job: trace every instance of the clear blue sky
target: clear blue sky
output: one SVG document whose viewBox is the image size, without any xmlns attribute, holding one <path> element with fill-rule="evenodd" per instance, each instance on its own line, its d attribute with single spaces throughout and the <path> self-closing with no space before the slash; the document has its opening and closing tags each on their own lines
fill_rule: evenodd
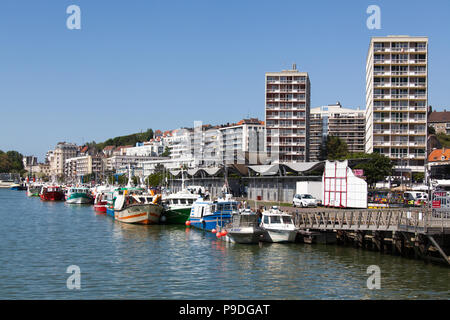
<svg viewBox="0 0 450 320">
<path fill-rule="evenodd" d="M 347 107 L 365 106 L 365 60 L 371 36 L 383 36 L 392 34 L 429 36 L 430 46 L 429 103 L 437 109 L 450 108 L 449 74 L 450 30 L 450 0 L 420 1 L 405 0 L 389 1 L 308 1 L 182 0 L 178 1 L 94 0 L 1 0 L 0 5 L 0 106 L 1 110 L 0 149 L 4 151 L 14 149 L 24 154 L 35 154 L 42 160 L 45 153 L 59 141 L 81 143 L 94 140 L 100 142 L 110 137 L 138 132 L 150 128 L 163 130 L 193 125 L 194 120 L 215 124 L 237 121 L 248 115 L 264 119 L 264 73 L 288 68 L 295 62 L 299 70 L 309 72 L 312 86 L 312 107 L 340 102 Z M 66 25 L 66 8 L 72 4 L 80 5 L 82 15 L 81 30 L 67 30 Z M 378 4 L 382 11 L 382 30 L 368 30 L 366 10 L 369 4 Z"/>
</svg>

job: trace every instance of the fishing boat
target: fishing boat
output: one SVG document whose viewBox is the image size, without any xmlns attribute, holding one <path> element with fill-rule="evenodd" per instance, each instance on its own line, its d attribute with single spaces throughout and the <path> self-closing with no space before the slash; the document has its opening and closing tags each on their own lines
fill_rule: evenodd
<svg viewBox="0 0 450 320">
<path fill-rule="evenodd" d="M 262 240 L 266 242 L 294 242 L 297 234 L 297 230 L 292 219 L 292 216 L 279 210 L 277 207 L 273 207 L 270 209 L 262 212 L 262 221 L 260 226 L 266 231 Z"/>
<path fill-rule="evenodd" d="M 159 223 L 161 214 L 163 210 L 163 206 L 159 204 L 161 200 L 161 195 L 157 195 L 153 196 L 149 194 L 140 194 L 131 190 L 126 189 L 120 191 L 115 200 L 114 205 L 114 218 L 120 222 L 134 224 L 155 224 Z"/>
<path fill-rule="evenodd" d="M 232 222 L 224 228 L 228 237 L 231 242 L 245 244 L 253 244 L 258 243 L 264 238 L 266 231 L 260 227 L 259 219 L 258 215 L 253 212 L 249 210 L 245 210 L 238 214 L 232 214 Z"/>
<path fill-rule="evenodd" d="M 90 189 L 86 187 L 70 187 L 67 192 L 66 199 L 66 203 L 71 204 L 92 204 L 93 200 Z"/>
<path fill-rule="evenodd" d="M 108 202 L 107 194 L 110 192 L 110 187 L 106 186 L 105 186 L 101 188 L 100 187 L 95 189 L 94 192 L 94 209 L 96 212 L 105 213 L 107 212 Z"/>
<path fill-rule="evenodd" d="M 166 196 L 163 196 L 163 202 L 164 210 L 161 216 L 160 221 L 161 224 L 185 224 L 188 219 L 189 219 L 192 207 L 194 202 L 200 197 L 198 193 L 192 190 L 185 187 L 184 171 L 181 167 L 182 186 L 180 191 L 176 193 L 172 193 Z"/>
<path fill-rule="evenodd" d="M 27 193 L 26 193 L 28 197 L 39 197 L 41 189 L 42 189 L 42 185 L 38 184 L 29 184 L 27 188 Z"/>
<path fill-rule="evenodd" d="M 221 198 L 216 201 L 206 201 L 200 198 L 193 204 L 190 215 L 188 225 L 201 230 L 211 231 L 214 229 L 221 229 L 227 224 L 231 222 L 231 216 L 238 213 L 238 202 L 231 199 L 231 195 L 227 194 L 225 198 Z"/>
<path fill-rule="evenodd" d="M 191 210 L 195 201 L 199 198 L 199 194 L 194 194 L 187 190 L 183 190 L 176 193 L 171 194 L 164 198 L 164 207 L 165 209 L 161 217 L 160 223 L 175 224 L 184 224 L 188 220 L 190 216 Z"/>
<path fill-rule="evenodd" d="M 64 193 L 61 187 L 57 186 L 43 186 L 41 190 L 40 195 L 41 200 L 46 201 L 63 201 L 64 199 Z"/>
<path fill-rule="evenodd" d="M 106 208 L 106 214 L 111 217 L 114 218 L 114 206 L 116 198 L 116 191 L 112 190 L 107 192 L 106 191 L 105 197 L 106 203 L 107 201 Z"/>
</svg>

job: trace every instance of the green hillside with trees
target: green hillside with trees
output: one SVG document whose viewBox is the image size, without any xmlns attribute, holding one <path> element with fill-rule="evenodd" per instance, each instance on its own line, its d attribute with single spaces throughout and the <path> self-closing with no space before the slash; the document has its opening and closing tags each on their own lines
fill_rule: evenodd
<svg viewBox="0 0 450 320">
<path fill-rule="evenodd" d="M 96 143 L 95 141 L 85 144 L 90 147 L 95 148 L 100 151 L 107 146 L 116 146 L 114 147 L 129 145 L 135 146 L 137 142 L 144 142 L 149 140 L 153 138 L 154 134 L 153 129 L 148 129 L 144 132 L 138 133 L 107 139 L 106 141 L 100 143 Z"/>
<path fill-rule="evenodd" d="M 22 174 L 25 172 L 22 160 L 23 156 L 23 155 L 16 151 L 10 151 L 6 152 L 6 153 L 1 150 L 0 151 L 0 173 L 18 173 Z"/>
</svg>

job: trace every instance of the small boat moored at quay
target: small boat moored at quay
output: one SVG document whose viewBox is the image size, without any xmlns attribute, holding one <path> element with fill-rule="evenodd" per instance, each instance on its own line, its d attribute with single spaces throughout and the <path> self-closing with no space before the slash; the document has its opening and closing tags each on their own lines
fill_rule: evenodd
<svg viewBox="0 0 450 320">
<path fill-rule="evenodd" d="M 193 205 L 189 219 L 186 223 L 195 228 L 208 231 L 212 231 L 214 229 L 220 229 L 231 222 L 231 214 L 238 214 L 238 202 L 231 199 L 231 195 L 227 194 L 225 197 L 216 201 L 204 201 L 203 198 L 199 198 Z"/>
<path fill-rule="evenodd" d="M 46 201 L 63 201 L 64 199 L 64 193 L 61 187 L 57 186 L 43 186 L 41 190 L 40 195 L 41 200 Z"/>
<path fill-rule="evenodd" d="M 104 189 L 100 191 L 100 190 L 95 193 L 94 206 L 94 210 L 101 213 L 107 213 L 108 203 L 107 198 L 107 194 L 110 192 L 106 189 Z"/>
<path fill-rule="evenodd" d="M 269 210 L 262 211 L 262 221 L 260 226 L 266 231 L 262 240 L 266 242 L 294 242 L 297 234 L 297 230 L 292 219 L 292 216 L 279 210 L 277 207 L 273 207 Z"/>
<path fill-rule="evenodd" d="M 116 198 L 116 191 L 112 190 L 105 193 L 106 207 L 106 214 L 111 217 L 114 218 L 114 205 Z"/>
<path fill-rule="evenodd" d="M 232 242 L 244 244 L 255 244 L 260 242 L 264 238 L 266 231 L 260 227 L 259 216 L 255 213 L 249 210 L 245 210 L 239 214 L 232 214 L 232 222 L 224 228 L 228 237 Z"/>
<path fill-rule="evenodd" d="M 152 196 L 148 194 L 140 194 L 136 192 L 130 193 L 134 191 L 125 189 L 126 190 L 120 190 L 114 202 L 114 218 L 120 222 L 134 224 L 158 224 L 163 210 L 163 206 L 159 204 L 161 197 L 160 195 Z"/>
<path fill-rule="evenodd" d="M 192 193 L 186 189 L 179 192 L 171 194 L 167 197 L 163 197 L 163 201 L 165 210 L 162 214 L 160 219 L 160 223 L 173 224 L 184 224 L 188 220 L 190 216 L 191 210 L 195 201 L 199 198 L 198 194 Z"/>
<path fill-rule="evenodd" d="M 71 204 L 92 204 L 93 200 L 90 189 L 86 187 L 70 187 L 67 192 L 66 199 L 66 203 Z"/>
</svg>

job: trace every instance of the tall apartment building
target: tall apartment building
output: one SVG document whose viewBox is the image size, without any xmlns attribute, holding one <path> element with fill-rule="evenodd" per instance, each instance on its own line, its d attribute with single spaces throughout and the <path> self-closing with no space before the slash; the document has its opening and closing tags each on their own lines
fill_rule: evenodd
<svg viewBox="0 0 450 320">
<path fill-rule="evenodd" d="M 310 155 L 311 161 L 316 161 L 320 160 L 320 152 L 321 146 L 326 140 L 327 136 L 334 136 L 338 137 L 347 144 L 349 152 L 355 153 L 358 152 L 364 152 L 365 120 L 365 111 L 358 109 L 343 108 L 339 102 L 337 104 L 319 107 L 311 109 L 310 120 Z"/>
<path fill-rule="evenodd" d="M 428 37 L 392 36 L 387 37 L 374 37 L 371 41 L 367 58 L 366 73 L 366 125 L 365 150 L 369 153 L 376 152 L 388 156 L 394 163 L 394 171 L 399 172 L 407 171 L 414 172 L 424 172 L 424 166 L 426 154 L 427 122 L 428 88 Z"/>
<path fill-rule="evenodd" d="M 78 149 L 77 145 L 70 143 L 63 142 L 59 142 L 56 146 L 54 150 L 48 152 L 48 159 L 50 163 L 50 174 L 53 176 L 64 175 L 64 170 L 65 160 L 71 158 L 76 157 L 78 153 Z"/>
<path fill-rule="evenodd" d="M 291 70 L 284 70 L 280 72 L 269 72 L 265 74 L 266 81 L 265 88 L 265 104 L 266 142 L 267 152 L 273 161 L 286 162 L 305 162 L 309 161 L 309 136 L 310 104 L 310 82 L 308 73 L 297 71 L 295 63 Z"/>
</svg>

